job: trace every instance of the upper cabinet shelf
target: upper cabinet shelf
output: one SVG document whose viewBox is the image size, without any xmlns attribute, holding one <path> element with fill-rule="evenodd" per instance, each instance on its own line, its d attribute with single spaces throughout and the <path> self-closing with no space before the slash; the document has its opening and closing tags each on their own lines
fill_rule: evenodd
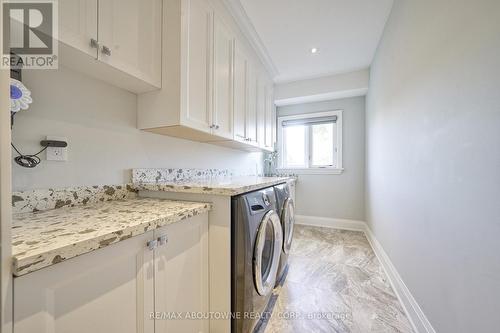
<svg viewBox="0 0 500 333">
<path fill-rule="evenodd" d="M 161 73 L 162 13 L 163 0 L 65 0 L 59 2 L 59 51 L 61 64 L 85 73 L 114 85 L 136 93 L 143 93 L 161 88 Z"/>
<path fill-rule="evenodd" d="M 275 116 L 272 81 L 257 56 L 243 36 L 230 14 L 225 9 L 220 0 L 163 0 L 162 68 L 161 77 L 162 89 L 138 95 L 138 128 L 155 133 L 248 150 L 259 150 L 272 151 L 275 140 L 274 120 Z"/>
</svg>

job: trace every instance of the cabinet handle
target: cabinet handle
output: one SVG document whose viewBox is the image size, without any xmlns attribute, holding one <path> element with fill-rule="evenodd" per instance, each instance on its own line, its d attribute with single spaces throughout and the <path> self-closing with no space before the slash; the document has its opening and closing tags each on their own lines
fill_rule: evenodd
<svg viewBox="0 0 500 333">
<path fill-rule="evenodd" d="M 157 240 L 158 240 L 158 246 L 162 246 L 167 244 L 168 242 L 168 236 L 166 235 L 162 235 L 164 236 L 160 236 Z"/>
<path fill-rule="evenodd" d="M 208 127 L 211 129 L 215 128 L 215 125 L 213 124 Z"/>
<path fill-rule="evenodd" d="M 96 39 L 92 38 L 91 37 L 90 44 L 91 48 L 95 48 L 98 49 L 99 47 L 99 43 Z"/>
<path fill-rule="evenodd" d="M 111 49 L 106 46 L 103 45 L 101 51 L 104 55 L 111 56 Z"/>
<path fill-rule="evenodd" d="M 219 125 L 215 125 L 215 129 L 219 129 L 220 126 Z"/>
<path fill-rule="evenodd" d="M 154 239 L 155 240 L 151 240 L 147 242 L 147 246 L 150 251 L 152 251 L 157 248 L 158 244 L 158 240 Z"/>
</svg>

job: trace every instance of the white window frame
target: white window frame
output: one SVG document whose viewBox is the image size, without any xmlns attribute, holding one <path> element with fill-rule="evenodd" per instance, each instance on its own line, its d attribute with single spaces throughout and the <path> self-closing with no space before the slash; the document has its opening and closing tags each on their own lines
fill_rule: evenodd
<svg viewBox="0 0 500 333">
<path fill-rule="evenodd" d="M 282 173 L 307 174 L 340 174 L 344 171 L 342 161 L 343 152 L 342 137 L 343 110 L 331 110 L 333 111 L 328 111 L 302 114 L 298 115 L 284 116 L 278 117 L 277 125 L 278 143 L 278 171 Z M 311 166 L 311 157 L 312 135 L 311 131 L 307 130 L 308 139 L 306 137 L 306 155 L 307 167 L 303 168 L 284 167 L 283 157 L 285 154 L 285 149 L 283 137 L 283 128 L 282 124 L 284 121 L 293 120 L 307 119 L 327 116 L 337 116 L 336 125 L 336 137 L 337 137 L 334 155 L 334 162 L 336 162 L 334 167 L 319 167 Z"/>
</svg>

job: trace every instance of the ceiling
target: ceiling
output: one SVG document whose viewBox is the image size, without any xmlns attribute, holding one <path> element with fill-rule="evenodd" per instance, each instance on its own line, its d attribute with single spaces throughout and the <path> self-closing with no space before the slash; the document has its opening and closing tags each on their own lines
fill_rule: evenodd
<svg viewBox="0 0 500 333">
<path fill-rule="evenodd" d="M 242 6 L 278 72 L 275 82 L 284 82 L 348 72 L 369 67 L 372 61 L 386 22 L 393 4 L 393 0 L 240 0 Z M 311 48 L 318 48 L 317 53 L 311 54 Z"/>
</svg>

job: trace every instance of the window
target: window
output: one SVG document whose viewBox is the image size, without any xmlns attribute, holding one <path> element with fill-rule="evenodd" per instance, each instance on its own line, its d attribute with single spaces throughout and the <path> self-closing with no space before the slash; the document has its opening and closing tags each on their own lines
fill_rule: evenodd
<svg viewBox="0 0 500 333">
<path fill-rule="evenodd" d="M 278 117 L 278 141 L 280 148 L 279 169 L 283 169 L 290 170 L 297 173 L 340 173 L 342 170 L 342 111 L 329 111 L 299 115 Z"/>
</svg>

